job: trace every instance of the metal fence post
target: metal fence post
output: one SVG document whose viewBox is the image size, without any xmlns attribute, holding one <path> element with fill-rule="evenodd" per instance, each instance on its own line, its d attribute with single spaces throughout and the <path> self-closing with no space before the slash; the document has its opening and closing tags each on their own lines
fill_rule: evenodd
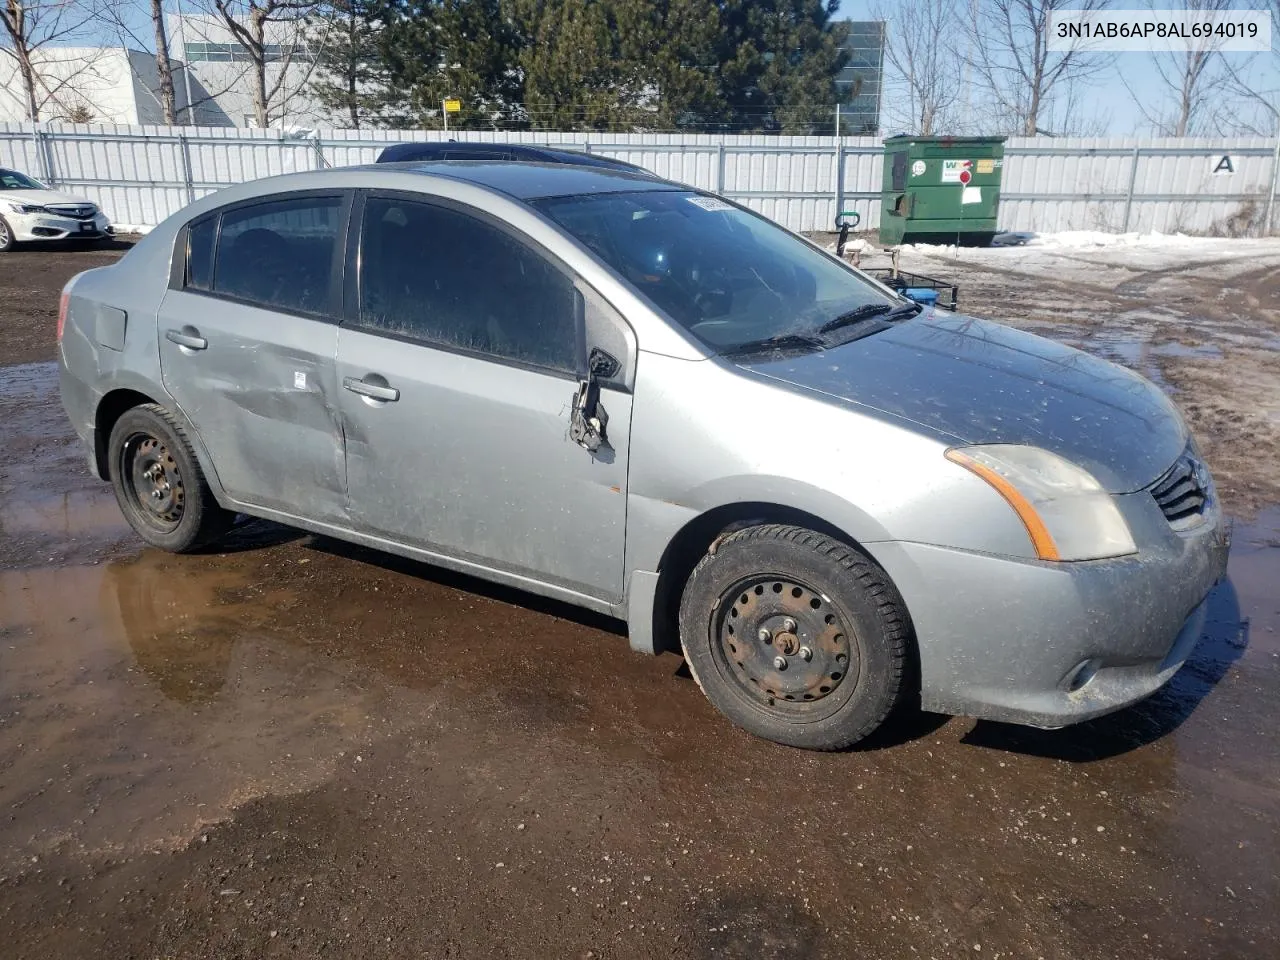
<svg viewBox="0 0 1280 960">
<path fill-rule="evenodd" d="M 54 173 L 50 156 L 47 149 L 46 138 L 49 132 L 41 129 L 38 121 L 32 121 L 33 131 L 33 143 L 40 175 L 39 179 L 44 183 L 52 185 L 54 181 Z"/>
<path fill-rule="evenodd" d="M 195 196 L 189 140 L 184 132 L 178 135 L 183 178 L 188 203 L 194 202 Z"/>
<path fill-rule="evenodd" d="M 1134 146 L 1132 154 L 1130 176 L 1126 198 L 1121 233 L 1128 232 L 1138 170 L 1141 147 Z"/>
<path fill-rule="evenodd" d="M 841 214 L 843 210 L 844 182 L 844 148 L 838 136 L 835 151 L 835 177 L 834 192 L 835 214 L 834 221 L 838 222 L 841 218 Z"/>
<path fill-rule="evenodd" d="M 1263 231 L 1263 235 L 1268 235 L 1275 230 L 1274 215 L 1278 185 L 1280 185 L 1280 121 L 1277 126 L 1275 147 L 1272 154 L 1271 184 L 1267 205 Z"/>
<path fill-rule="evenodd" d="M 717 175 L 715 192 L 720 195 L 724 194 L 726 166 L 726 150 L 723 138 L 717 146 Z"/>
</svg>

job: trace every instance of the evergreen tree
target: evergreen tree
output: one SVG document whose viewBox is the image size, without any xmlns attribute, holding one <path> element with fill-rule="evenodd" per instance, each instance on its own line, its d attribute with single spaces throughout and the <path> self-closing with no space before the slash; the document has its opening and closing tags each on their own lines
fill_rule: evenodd
<svg viewBox="0 0 1280 960">
<path fill-rule="evenodd" d="M 837 97 L 834 79 L 849 57 L 839 46 L 847 34 L 847 26 L 831 19 L 838 7 L 838 0 L 719 0 L 722 31 L 717 44 L 716 62 L 720 65 L 720 89 L 726 105 L 722 120 L 732 128 L 789 133 L 805 133 L 831 128 L 833 107 Z"/>
<path fill-rule="evenodd" d="M 697 129 L 723 114 L 725 103 L 716 73 L 716 42 L 720 32 L 720 6 L 713 0 L 613 0 L 614 19 L 621 73 L 627 76 L 631 88 L 644 91 L 642 99 L 648 108 L 640 124 L 667 130 L 687 126 Z"/>
<path fill-rule="evenodd" d="M 310 92 L 321 104 L 354 129 L 378 123 L 388 106 L 389 95 L 381 49 L 383 40 L 385 4 L 382 0 L 332 0 L 317 14 L 308 40 L 317 57 L 316 69 L 310 84 Z"/>
<path fill-rule="evenodd" d="M 442 125 L 441 101 L 452 96 L 462 100 L 462 112 L 449 117 L 450 128 L 484 128 L 496 126 L 516 116 L 522 92 L 517 34 L 501 0 L 387 0 L 386 26 L 379 44 L 399 123 L 436 129 Z"/>
<path fill-rule="evenodd" d="M 510 6 L 520 35 L 523 98 L 529 123 L 535 130 L 626 129 L 634 123 L 635 90 L 629 88 L 618 60 L 617 35 L 612 25 L 608 0 L 513 0 Z"/>
<path fill-rule="evenodd" d="M 440 100 L 454 95 L 463 101 L 463 112 L 450 118 L 450 127 L 624 130 L 711 129 L 817 133 L 831 129 L 836 92 L 834 80 L 847 57 L 839 47 L 847 28 L 832 20 L 838 0 L 342 0 L 348 15 L 346 35 L 334 44 L 326 63 L 324 101 L 352 113 L 353 122 L 374 117 L 401 125 L 440 127 Z"/>
</svg>

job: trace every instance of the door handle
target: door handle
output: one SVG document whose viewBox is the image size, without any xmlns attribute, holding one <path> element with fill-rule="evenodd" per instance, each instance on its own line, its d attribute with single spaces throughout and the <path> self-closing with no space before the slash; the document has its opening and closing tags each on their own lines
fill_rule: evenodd
<svg viewBox="0 0 1280 960">
<path fill-rule="evenodd" d="M 208 346 L 208 341 L 203 337 L 193 334 L 189 334 L 179 330 L 170 329 L 165 332 L 166 339 L 182 347 L 193 350 L 205 350 Z"/>
<path fill-rule="evenodd" d="M 400 394 L 398 389 L 388 386 L 384 386 L 368 382 L 362 379 L 354 377 L 344 377 L 343 384 L 345 389 L 362 396 L 386 402 L 393 402 L 398 400 Z"/>
</svg>

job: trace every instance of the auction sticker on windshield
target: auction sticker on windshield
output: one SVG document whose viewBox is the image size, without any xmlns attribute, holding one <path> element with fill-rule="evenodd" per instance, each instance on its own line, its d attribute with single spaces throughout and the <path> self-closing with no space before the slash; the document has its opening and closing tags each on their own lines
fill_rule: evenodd
<svg viewBox="0 0 1280 960">
<path fill-rule="evenodd" d="M 735 209 L 731 204 L 717 198 L 711 197 L 696 196 L 687 198 L 688 202 L 705 210 L 710 211 L 731 211 Z"/>
</svg>

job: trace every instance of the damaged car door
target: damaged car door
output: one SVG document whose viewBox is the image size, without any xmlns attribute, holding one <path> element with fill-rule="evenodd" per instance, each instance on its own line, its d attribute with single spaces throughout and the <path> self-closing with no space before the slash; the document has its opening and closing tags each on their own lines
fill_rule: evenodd
<svg viewBox="0 0 1280 960">
<path fill-rule="evenodd" d="M 177 241 L 186 254 L 178 257 L 158 315 L 158 334 L 163 382 L 207 448 L 221 484 L 233 499 L 316 520 L 345 522 L 345 458 L 334 398 L 337 318 L 341 302 L 341 261 L 351 196 L 341 191 L 322 194 L 299 194 L 224 208 L 189 224 Z"/>
<path fill-rule="evenodd" d="M 624 384 L 633 366 L 634 338 L 626 342 L 625 324 L 558 262 L 503 225 L 467 207 L 420 195 L 372 194 L 356 202 L 349 253 L 346 313 L 339 333 L 338 366 L 347 449 L 351 520 L 356 530 L 475 565 L 609 599 L 622 595 L 630 394 Z"/>
</svg>

